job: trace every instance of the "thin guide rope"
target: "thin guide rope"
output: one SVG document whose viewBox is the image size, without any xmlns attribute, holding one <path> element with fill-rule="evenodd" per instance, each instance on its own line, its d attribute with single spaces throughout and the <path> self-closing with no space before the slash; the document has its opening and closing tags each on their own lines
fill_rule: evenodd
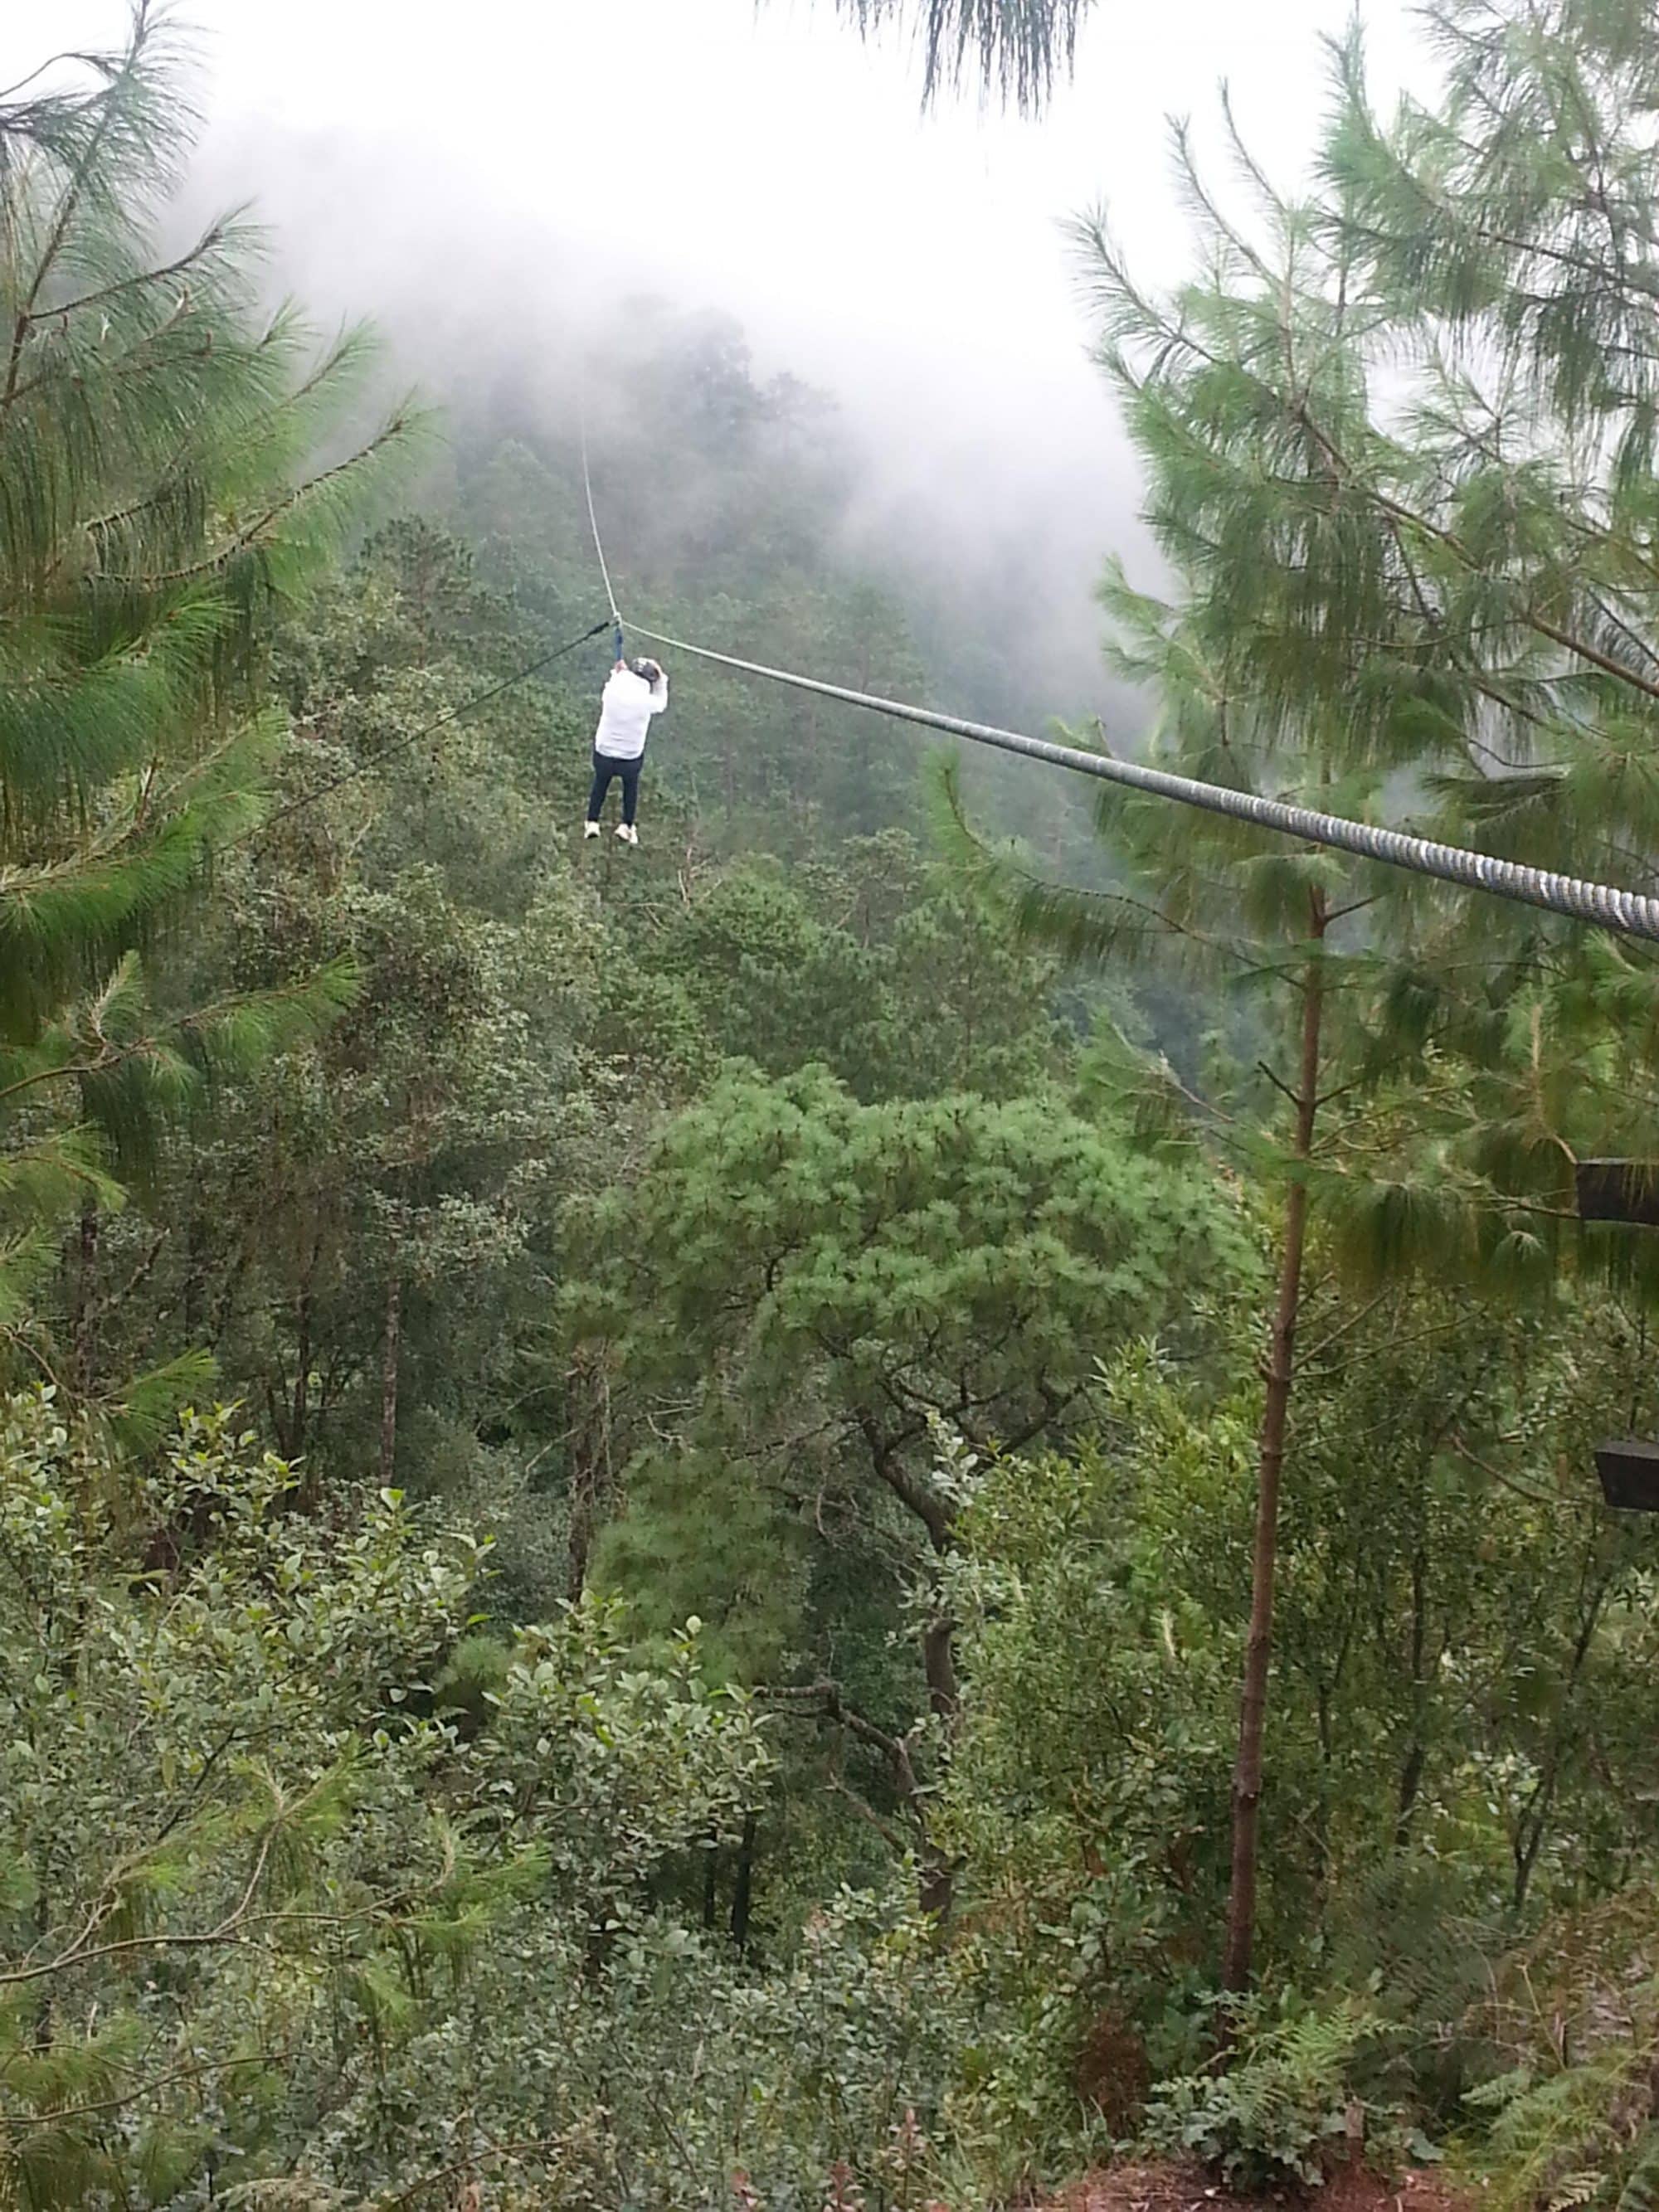
<svg viewBox="0 0 1659 2212">
<path fill-rule="evenodd" d="M 262 837 L 272 828 L 378 768 L 386 760 L 410 749 L 442 728 L 516 687 L 611 627 L 609 618 L 601 618 L 580 635 L 542 654 L 486 688 L 473 692 L 413 732 L 387 743 L 349 769 L 268 813 L 231 844 L 239 845 L 255 836 Z"/>
<path fill-rule="evenodd" d="M 580 410 L 581 463 L 587 509 L 594 544 L 613 622 L 620 637 L 623 625 L 599 529 L 591 481 L 584 400 Z M 622 654 L 619 641 L 618 658 Z"/>
</svg>

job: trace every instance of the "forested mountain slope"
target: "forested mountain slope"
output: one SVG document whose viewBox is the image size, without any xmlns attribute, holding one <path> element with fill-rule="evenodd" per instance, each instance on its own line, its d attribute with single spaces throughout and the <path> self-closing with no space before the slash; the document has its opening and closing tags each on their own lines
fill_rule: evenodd
<svg viewBox="0 0 1659 2212">
<path fill-rule="evenodd" d="M 1642 2205 L 1654 2163 L 1655 1539 L 1595 1489 L 1595 1443 L 1659 1428 L 1645 1232 L 1571 1221 L 1574 1157 L 1641 1146 L 1652 1106 L 1653 970 L 1644 952 L 1137 801 L 1090 811 L 1035 767 L 933 762 L 906 731 L 675 659 L 647 758 L 639 848 L 581 835 L 607 613 L 590 543 L 574 394 L 515 367 L 374 415 L 368 339 L 321 350 L 295 317 L 268 318 L 255 240 L 217 225 L 178 260 L 153 228 L 189 149 L 186 57 L 145 10 L 127 52 L 1 106 L 0 930 L 0 2202 L 26 2205 L 365 2204 L 986 2212 L 1060 2182 L 1127 2142 L 1282 2193 L 1362 2153 L 1383 2173 L 1443 2149 L 1505 2206 Z M 1472 29 L 1448 116 L 1377 123 L 1348 56 L 1328 152 L 1335 204 L 1279 212 L 1279 272 L 1214 216 L 1212 283 L 1172 311 L 1096 250 L 1171 596 L 1107 585 L 1117 679 L 1140 682 L 1158 755 L 1198 774 L 1438 827 L 1528 859 L 1652 872 L 1650 346 L 1630 227 L 1659 55 L 1627 10 L 1565 0 L 1528 18 L 1537 48 Z M 588 363 L 592 472 L 624 605 L 662 629 L 895 695 L 997 713 L 1032 677 L 949 621 L 851 550 L 849 458 L 812 392 L 757 374 L 733 325 L 633 302 Z M 1422 240 L 1425 177 L 1457 173 L 1483 112 L 1500 169 L 1570 94 L 1600 118 L 1591 194 L 1571 135 L 1502 186 L 1527 284 L 1498 283 L 1488 216 Z M 1523 451 L 1422 333 L 1504 334 Z M 1376 355 L 1416 362 L 1435 402 L 1407 437 Z"/>
</svg>

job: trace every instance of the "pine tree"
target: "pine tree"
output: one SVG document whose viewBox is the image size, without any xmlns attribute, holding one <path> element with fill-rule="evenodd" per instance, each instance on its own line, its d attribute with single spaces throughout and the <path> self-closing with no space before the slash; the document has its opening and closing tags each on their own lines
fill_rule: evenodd
<svg viewBox="0 0 1659 2212">
<path fill-rule="evenodd" d="M 1386 126 L 1370 109 L 1358 40 L 1335 52 L 1337 106 L 1328 143 L 1328 216 L 1369 316 L 1373 361 L 1389 358 L 1391 391 L 1373 371 L 1369 435 L 1358 450 L 1331 439 L 1327 473 L 1387 554 L 1392 578 L 1386 661 L 1351 629 L 1334 635 L 1340 668 L 1409 713 L 1411 668 L 1444 731 L 1439 771 L 1423 783 L 1435 828 L 1461 842 L 1650 891 L 1659 861 L 1659 574 L 1654 459 L 1659 367 L 1652 318 L 1659 237 L 1646 180 L 1659 57 L 1650 13 L 1620 0 L 1565 0 L 1492 9 L 1454 0 L 1431 17 L 1448 85 L 1438 112 L 1407 103 Z M 1598 1150 L 1650 1155 L 1655 1104 L 1655 974 L 1645 951 L 1466 898 L 1425 902 L 1384 1008 L 1392 1043 L 1426 1079 L 1455 1083 L 1456 1174 L 1440 1194 L 1406 1177 L 1406 1206 L 1430 1241 L 1444 1241 L 1460 1188 L 1493 1184 L 1516 1198 L 1493 1254 L 1596 1261 L 1652 1280 L 1651 1254 L 1627 1236 L 1562 1246 L 1573 1157 Z"/>
<path fill-rule="evenodd" d="M 1371 1139 L 1370 1103 L 1351 1095 L 1365 1037 L 1356 1007 L 1371 969 L 1376 905 L 1399 891 L 1383 872 L 1105 785 L 1099 823 L 1128 879 L 1121 890 L 1093 896 L 1067 891 L 1020 867 L 993 864 L 988 880 L 1013 902 L 1024 927 L 1073 955 L 1108 961 L 1149 957 L 1244 1001 L 1232 1043 L 1248 1056 L 1205 1070 L 1194 1087 L 1110 1036 L 1097 1058 L 1099 1078 L 1137 1093 L 1147 1127 L 1166 1138 L 1191 1117 L 1240 1170 L 1277 1191 L 1275 1288 L 1264 1352 L 1250 1598 L 1232 1798 L 1232 1884 L 1221 1977 L 1230 1989 L 1246 1985 L 1251 1969 L 1278 1529 L 1311 1218 Z M 1175 305 L 1140 295 L 1095 223 L 1085 235 L 1109 327 L 1105 355 L 1151 474 L 1150 519 L 1185 591 L 1171 604 L 1137 592 L 1115 565 L 1103 588 L 1120 672 L 1155 689 L 1162 705 L 1152 757 L 1182 775 L 1340 812 L 1376 812 L 1395 763 L 1382 734 L 1357 716 L 1303 715 L 1285 673 L 1276 676 L 1255 657 L 1261 614 L 1237 604 L 1249 582 L 1264 590 L 1272 571 L 1250 562 L 1243 545 L 1258 523 L 1233 481 L 1255 467 L 1251 377 L 1269 374 L 1318 392 L 1339 419 L 1352 408 L 1343 293 L 1300 210 L 1276 210 L 1277 270 L 1237 244 L 1188 162 L 1187 184 L 1204 217 L 1212 274 Z M 1353 560 L 1352 530 L 1342 511 L 1310 503 L 1303 526 L 1335 567 Z M 1291 433 L 1278 463 L 1287 477 L 1310 461 Z M 1240 572 L 1236 590 L 1218 586 L 1213 574 L 1226 557 Z"/>
<path fill-rule="evenodd" d="M 1192 1084 L 1109 1030 L 1092 1058 L 1094 1084 L 1133 1102 L 1145 1137 L 1158 1143 L 1201 1141 L 1274 1196 L 1275 1287 L 1263 1358 L 1249 1611 L 1232 1796 L 1233 1875 L 1222 1971 L 1224 1985 L 1240 1989 L 1249 1980 L 1257 1883 L 1257 1849 L 1281 1490 L 1287 1466 L 1298 1330 L 1307 1290 L 1310 1231 L 1328 1194 L 1350 1178 L 1374 1139 L 1375 1106 L 1352 1089 L 1366 1042 L 1356 1006 L 1372 966 L 1362 920 L 1389 890 L 1369 867 L 1294 849 L 1218 817 L 1182 813 L 1152 798 L 1124 798 L 1107 786 L 1100 823 L 1127 878 L 1121 891 L 1091 895 L 1065 890 L 969 843 L 975 870 L 1013 905 L 1025 929 L 1075 956 L 1107 962 L 1154 959 L 1207 991 L 1244 1000 L 1232 1035 Z M 1320 805 L 1353 805 L 1379 781 L 1316 727 L 1303 737 L 1260 709 L 1235 670 L 1227 638 L 1194 613 L 1136 596 L 1118 576 L 1106 592 L 1123 635 L 1117 665 L 1158 687 L 1164 705 L 1152 757 L 1176 772 Z"/>
<path fill-rule="evenodd" d="M 722 1659 L 738 1675 L 773 1680 L 807 1661 L 815 1680 L 787 1687 L 874 1750 L 907 1818 L 925 1811 L 927 1735 L 945 1751 L 960 1709 L 953 1614 L 940 1594 L 972 1464 L 1087 1422 L 1097 1363 L 1112 1343 L 1157 1331 L 1192 1351 L 1207 1333 L 1207 1295 L 1249 1270 L 1252 1254 L 1225 1195 L 1207 1178 L 1142 1158 L 1050 1099 L 995 1104 L 968 1094 L 862 1106 L 819 1066 L 769 1083 L 739 1066 L 670 1126 L 636 1177 L 573 1216 L 561 1321 L 564 1349 L 611 1376 L 610 1452 L 628 1504 L 599 1554 L 600 1577 L 635 1599 L 642 1622 L 660 1630 L 695 1607 Z M 882 1653 L 882 1616 L 898 1606 L 915 1629 L 921 1681 L 908 1685 Z M 854 1719 L 846 1654 L 860 1650 L 884 1711 Z M 949 1911 L 950 1870 L 934 1857 L 923 1872 L 927 1909 Z M 941 1449 L 940 1424 L 962 1443 L 960 1465 Z"/>
<path fill-rule="evenodd" d="M 299 585 L 356 517 L 374 477 L 410 444 L 414 422 L 402 409 L 345 459 L 307 472 L 308 458 L 350 419 L 370 356 L 362 331 L 319 352 L 292 310 L 258 311 L 258 237 L 227 217 L 176 253 L 157 246 L 157 225 L 191 137 L 187 57 L 165 8 L 140 0 L 121 52 L 67 58 L 30 82 L 56 88 L 0 106 L 0 1319 L 12 1328 L 65 1210 L 82 1206 L 87 1234 L 143 1158 L 156 1113 L 209 1073 L 327 1019 L 348 988 L 343 971 L 330 968 L 256 996 L 180 1007 L 154 988 L 146 955 L 185 910 L 216 854 L 250 832 L 259 818 L 261 765 L 282 726 L 259 709 L 259 637 L 270 601 Z"/>
<path fill-rule="evenodd" d="M 930 100 L 945 87 L 972 73 L 1024 111 L 1041 106 L 1052 89 L 1056 75 L 1070 69 L 1078 32 L 1091 0 L 838 0 L 839 6 L 864 28 L 915 28 L 924 53 L 924 98 Z"/>
<path fill-rule="evenodd" d="M 1443 110 L 1407 105 L 1387 127 L 1370 110 L 1358 35 L 1333 52 L 1338 97 L 1314 197 L 1288 200 L 1232 132 L 1246 204 L 1236 213 L 1212 192 L 1179 127 L 1177 168 L 1202 249 L 1198 275 L 1167 297 L 1139 288 L 1097 216 L 1079 226 L 1079 244 L 1104 331 L 1101 350 L 1149 470 L 1149 518 L 1179 582 L 1167 606 L 1108 579 L 1120 664 L 1162 693 L 1158 757 L 1186 772 L 1646 890 L 1659 853 L 1659 795 L 1651 738 L 1659 677 L 1654 619 L 1655 228 L 1644 181 L 1659 53 L 1642 12 L 1614 0 L 1499 6 L 1449 0 L 1430 18 L 1449 65 Z M 1102 819 L 1144 895 L 1088 904 L 1034 883 L 1019 891 L 1029 920 L 1079 950 L 1156 943 L 1249 976 L 1280 1009 L 1277 1129 L 1247 1092 L 1204 1100 L 1212 1131 L 1284 1182 L 1279 1293 L 1266 1361 L 1257 1541 L 1234 1809 L 1236 1860 L 1224 1979 L 1239 1987 L 1249 1973 L 1277 1503 L 1310 1212 L 1334 1255 L 1375 1276 L 1408 1265 L 1477 1268 L 1490 1289 L 1536 1285 L 1577 1249 L 1564 1236 L 1575 1153 L 1632 1146 L 1652 1120 L 1656 996 L 1647 954 L 1531 912 L 1330 860 L 1236 828 L 1109 793 Z M 1603 1255 L 1630 1273 L 1652 1264 L 1625 1240 Z"/>
</svg>

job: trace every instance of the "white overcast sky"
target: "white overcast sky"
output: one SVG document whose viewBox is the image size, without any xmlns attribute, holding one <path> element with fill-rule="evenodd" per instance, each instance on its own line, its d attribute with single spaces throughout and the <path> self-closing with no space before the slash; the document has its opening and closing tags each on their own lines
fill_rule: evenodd
<svg viewBox="0 0 1659 2212">
<path fill-rule="evenodd" d="M 1036 122 L 985 110 L 974 95 L 919 113 L 915 58 L 895 39 L 866 44 L 820 0 L 191 0 L 182 11 L 204 32 L 210 173 L 224 196 L 257 193 L 267 221 L 303 243 L 297 277 L 327 312 L 464 295 L 485 266 L 504 272 L 536 325 L 556 327 L 562 287 L 593 280 L 729 308 L 745 320 L 762 360 L 825 384 L 894 457 L 895 479 L 975 479 L 1006 512 L 1024 501 L 1066 511 L 1080 606 L 1109 544 L 1132 541 L 1133 472 L 1099 379 L 1088 364 L 1061 219 L 1103 198 L 1133 259 L 1154 283 L 1178 266 L 1184 232 L 1170 185 L 1164 117 L 1188 112 L 1213 145 L 1217 81 L 1229 79 L 1244 132 L 1287 183 L 1303 174 L 1325 95 L 1320 37 L 1342 29 L 1352 0 L 1097 0 L 1072 82 Z M 0 0 L 0 66 L 8 80 L 57 46 L 115 38 L 125 16 L 121 0 Z M 1422 70 L 1405 0 L 1365 0 L 1376 82 L 1389 92 Z"/>
</svg>

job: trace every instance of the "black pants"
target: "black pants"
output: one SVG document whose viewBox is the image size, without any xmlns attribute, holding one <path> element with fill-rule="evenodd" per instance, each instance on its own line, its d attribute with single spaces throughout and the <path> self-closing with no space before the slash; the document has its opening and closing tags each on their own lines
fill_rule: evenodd
<svg viewBox="0 0 1659 2212">
<path fill-rule="evenodd" d="M 593 757 L 593 778 L 587 806 L 587 820 L 599 822 L 611 780 L 620 779 L 623 789 L 623 821 L 631 826 L 635 822 L 643 757 L 632 759 L 616 759 L 595 750 Z"/>
</svg>

